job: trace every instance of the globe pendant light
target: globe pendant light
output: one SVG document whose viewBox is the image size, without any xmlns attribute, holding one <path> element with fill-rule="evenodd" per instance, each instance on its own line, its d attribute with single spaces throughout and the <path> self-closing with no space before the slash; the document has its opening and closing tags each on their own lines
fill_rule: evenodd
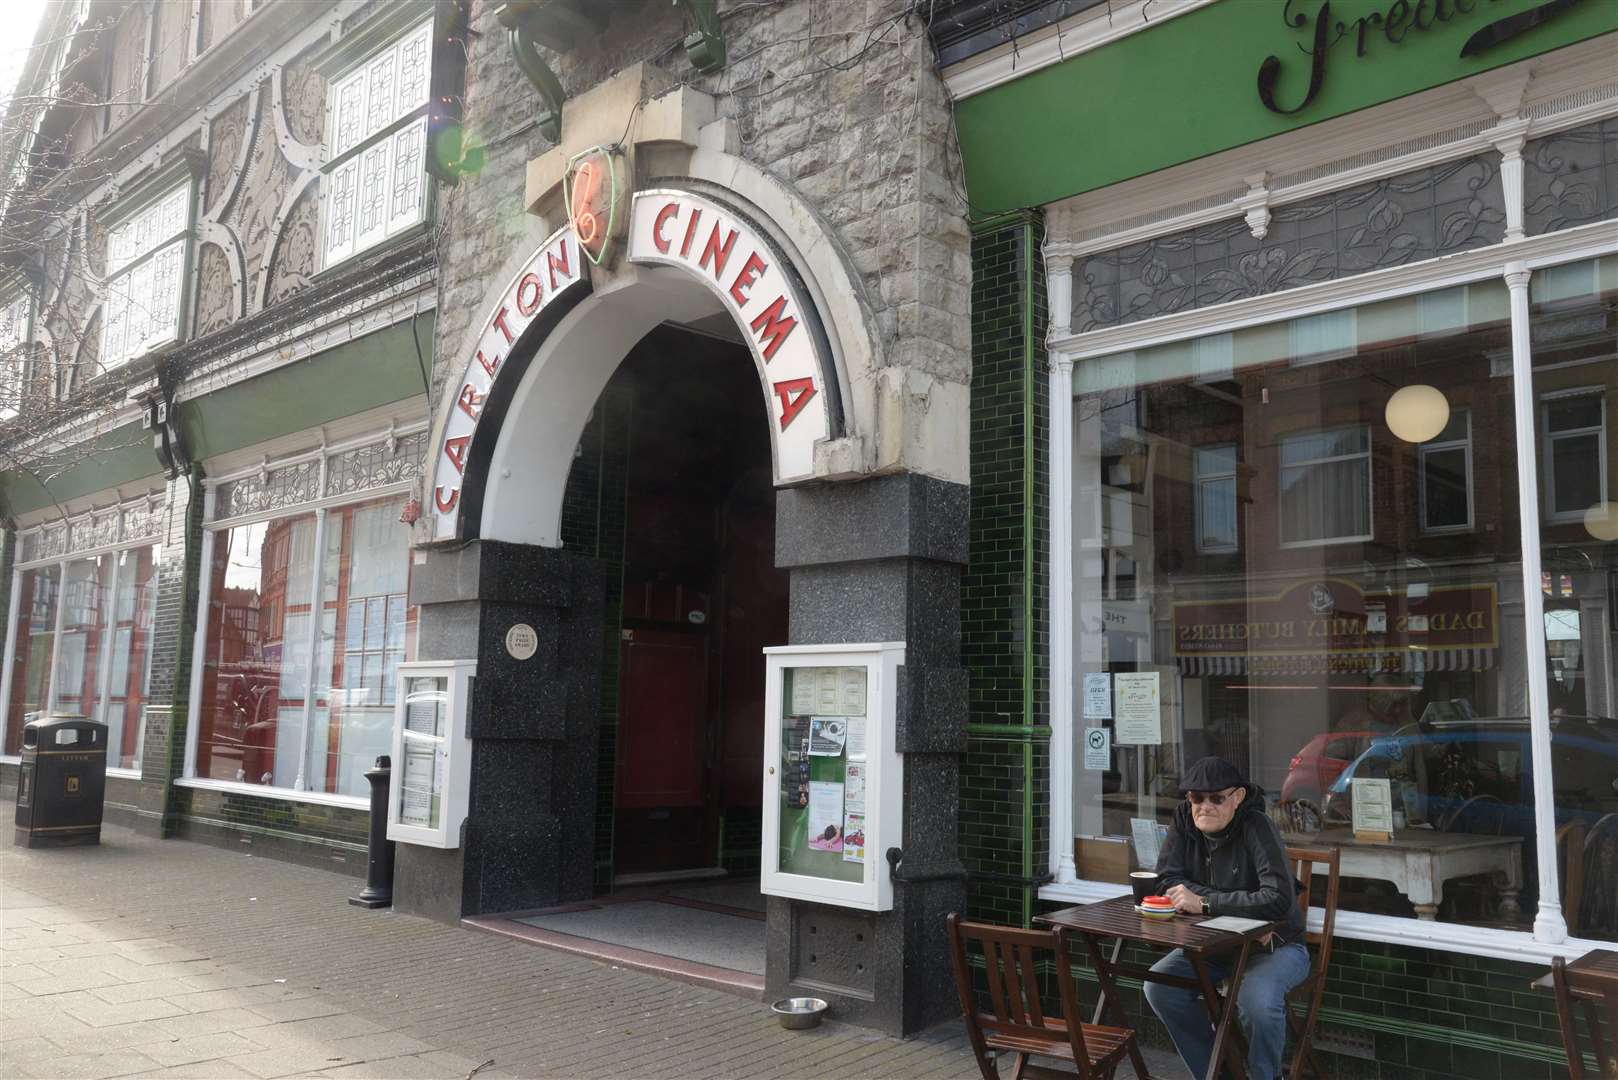
<svg viewBox="0 0 1618 1080">
<path fill-rule="evenodd" d="M 1410 443 L 1422 443 L 1433 439 L 1443 431 L 1449 422 L 1450 406 L 1444 394 L 1434 386 L 1419 384 L 1403 387 L 1394 393 L 1387 402 L 1385 416 L 1388 427 L 1399 438 Z"/>
<path fill-rule="evenodd" d="M 1584 525 L 1588 533 L 1597 540 L 1606 541 L 1618 541 L 1618 502 L 1603 501 L 1593 504 L 1584 514 Z"/>
</svg>

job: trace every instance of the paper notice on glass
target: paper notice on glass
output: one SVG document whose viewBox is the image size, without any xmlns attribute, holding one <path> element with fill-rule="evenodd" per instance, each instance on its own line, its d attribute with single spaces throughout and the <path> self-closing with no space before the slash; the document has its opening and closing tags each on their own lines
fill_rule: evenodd
<svg viewBox="0 0 1618 1080">
<path fill-rule="evenodd" d="M 839 669 L 840 711 L 843 715 L 862 716 L 866 714 L 866 670 L 861 667 L 848 667 Z"/>
<path fill-rule="evenodd" d="M 822 851 L 841 852 L 843 847 L 844 799 L 844 785 L 840 783 L 811 781 L 809 785 L 809 801 L 807 818 L 808 843 L 810 848 Z"/>
<path fill-rule="evenodd" d="M 1132 840 L 1140 868 L 1156 870 L 1160 851 L 1167 836 L 1167 828 L 1150 819 L 1132 818 L 1131 823 Z"/>
<path fill-rule="evenodd" d="M 864 814 L 850 811 L 845 814 L 842 854 L 844 862 L 857 863 L 865 863 L 865 837 Z"/>
<path fill-rule="evenodd" d="M 847 721 L 841 716 L 814 716 L 810 718 L 809 756 L 834 757 L 842 756 L 847 736 Z"/>
<path fill-rule="evenodd" d="M 1155 672 L 1119 673 L 1114 676 L 1115 694 L 1115 741 L 1120 745 L 1159 745 L 1162 741 L 1161 706 L 1159 673 Z"/>
<path fill-rule="evenodd" d="M 850 761 L 846 765 L 845 776 L 844 805 L 847 812 L 863 812 L 865 808 L 865 793 L 868 766 L 864 762 Z"/>
<path fill-rule="evenodd" d="M 1356 837 L 1366 834 L 1379 839 L 1390 839 L 1394 829 L 1393 810 L 1391 796 L 1391 783 L 1389 779 L 1356 779 L 1351 780 L 1352 816 L 1352 830 Z"/>
<path fill-rule="evenodd" d="M 846 728 L 847 732 L 846 753 L 849 758 L 863 760 L 866 755 L 866 743 L 867 721 L 864 716 L 852 716 L 847 719 Z"/>
<path fill-rule="evenodd" d="M 1105 771 L 1111 768 L 1110 730 L 1104 727 L 1088 727 L 1083 729 L 1084 769 Z"/>
<path fill-rule="evenodd" d="M 795 716 L 805 716 L 815 711 L 815 693 L 818 681 L 819 669 L 804 667 L 792 669 L 792 696 L 791 713 Z"/>
<path fill-rule="evenodd" d="M 817 675 L 816 682 L 815 711 L 825 714 L 836 714 L 840 712 L 841 697 L 838 668 L 820 668 L 815 671 Z"/>
<path fill-rule="evenodd" d="M 426 828 L 437 827 L 435 806 L 438 783 L 436 747 L 432 744 L 423 744 L 408 740 L 404 747 L 402 768 L 399 818 L 400 824 Z"/>
<path fill-rule="evenodd" d="M 405 711 L 405 730 L 417 733 L 438 736 L 443 735 L 442 719 L 445 694 L 437 685 L 441 680 L 430 678 L 411 679 L 407 692 Z"/>
<path fill-rule="evenodd" d="M 1083 719 L 1107 719 L 1112 717 L 1112 688 L 1111 675 L 1107 673 L 1086 673 L 1083 680 Z"/>
</svg>

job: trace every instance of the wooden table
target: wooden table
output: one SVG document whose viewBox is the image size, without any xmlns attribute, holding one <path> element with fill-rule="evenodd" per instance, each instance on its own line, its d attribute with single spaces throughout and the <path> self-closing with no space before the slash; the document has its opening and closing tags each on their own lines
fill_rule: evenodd
<svg viewBox="0 0 1618 1080">
<path fill-rule="evenodd" d="M 1137 914 L 1132 897 L 1127 895 L 1101 902 L 1070 908 L 1035 917 L 1035 922 L 1081 939 L 1100 982 L 1101 994 L 1097 1009 L 1098 1020 L 1105 1009 L 1115 1027 L 1131 1027 L 1118 1002 L 1115 977 L 1120 974 L 1201 992 L 1214 1025 L 1214 1040 L 1206 1080 L 1216 1080 L 1222 1058 L 1236 1078 L 1245 1077 L 1246 1046 L 1238 1025 L 1232 1023 L 1242 980 L 1253 945 L 1276 928 L 1276 923 L 1265 923 L 1243 932 L 1201 928 L 1209 917 L 1180 915 L 1171 920 L 1157 920 Z M 1157 973 L 1146 967 L 1119 962 L 1123 944 L 1130 941 L 1165 950 L 1182 949 L 1197 976 L 1193 979 Z M 1236 951 L 1225 995 L 1221 998 L 1205 963 L 1210 956 Z M 1137 1075 L 1145 1080 L 1152 1080 L 1137 1046 L 1130 1055 Z M 1117 940 L 1110 957 L 1100 947 L 1103 937 Z"/>
<path fill-rule="evenodd" d="M 1518 913 L 1518 899 L 1522 878 L 1522 838 L 1409 828 L 1399 830 L 1391 842 L 1359 841 L 1348 828 L 1332 828 L 1309 834 L 1284 833 L 1288 845 L 1337 846 L 1341 849 L 1341 875 L 1389 881 L 1413 903 L 1418 919 L 1433 920 L 1442 901 L 1446 881 L 1476 875 L 1489 874 L 1501 892 L 1501 915 L 1513 919 Z"/>
</svg>

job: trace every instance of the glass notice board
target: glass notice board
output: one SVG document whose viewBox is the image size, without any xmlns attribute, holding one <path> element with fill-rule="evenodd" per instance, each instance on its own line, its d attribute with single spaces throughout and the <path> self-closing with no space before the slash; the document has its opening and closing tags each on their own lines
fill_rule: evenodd
<svg viewBox="0 0 1618 1080">
<path fill-rule="evenodd" d="M 866 855 L 865 796 L 869 765 L 866 744 L 868 718 L 866 714 L 867 672 L 863 666 L 786 668 L 783 679 L 783 719 L 780 744 L 781 808 L 779 831 L 779 866 L 785 871 L 824 879 L 860 882 Z"/>
<path fill-rule="evenodd" d="M 394 721 L 387 835 L 390 840 L 443 848 L 459 847 L 461 826 L 466 818 L 470 775 L 471 742 L 466 734 L 477 662 L 461 661 L 415 661 L 395 665 Z"/>
<path fill-rule="evenodd" d="M 767 649 L 767 689 L 763 892 L 877 911 L 891 907 L 891 882 L 883 851 L 899 842 L 902 786 L 893 728 L 895 687 L 904 652 L 902 643 L 863 645 L 791 646 Z"/>
</svg>

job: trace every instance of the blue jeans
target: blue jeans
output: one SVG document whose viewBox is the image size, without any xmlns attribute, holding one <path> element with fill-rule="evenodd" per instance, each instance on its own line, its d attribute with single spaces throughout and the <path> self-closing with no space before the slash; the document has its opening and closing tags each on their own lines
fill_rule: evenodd
<svg viewBox="0 0 1618 1080">
<path fill-rule="evenodd" d="M 1286 994 L 1307 976 L 1310 966 L 1309 953 L 1303 944 L 1281 945 L 1273 951 L 1256 948 L 1250 956 L 1237 996 L 1238 1019 L 1249 1046 L 1248 1068 L 1252 1080 L 1275 1080 L 1279 1077 L 1286 1038 Z M 1167 1027 L 1179 1053 L 1195 1078 L 1206 1077 L 1212 1049 L 1214 1029 L 1200 991 L 1151 982 L 1145 985 L 1145 995 L 1153 1011 Z M 1151 967 L 1154 972 L 1194 979 L 1197 975 L 1181 950 L 1176 949 Z M 1235 956 L 1227 954 L 1204 961 L 1205 970 L 1216 984 L 1230 975 Z"/>
</svg>

